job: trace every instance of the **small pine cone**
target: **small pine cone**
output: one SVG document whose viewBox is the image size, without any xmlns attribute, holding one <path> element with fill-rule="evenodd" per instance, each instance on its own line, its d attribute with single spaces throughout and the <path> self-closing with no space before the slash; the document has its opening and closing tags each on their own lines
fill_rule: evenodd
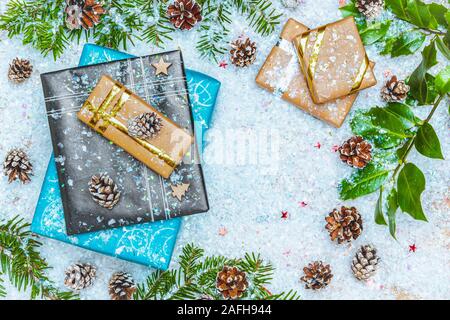
<svg viewBox="0 0 450 320">
<path fill-rule="evenodd" d="M 169 5 L 167 11 L 167 15 L 174 27 L 178 29 L 185 30 L 189 30 L 202 20 L 202 16 L 201 13 L 202 9 L 200 5 L 194 0 L 174 0 L 173 4 Z"/>
<path fill-rule="evenodd" d="M 371 245 L 365 245 L 360 247 L 352 261 L 351 267 L 353 272 L 355 276 L 358 280 L 366 280 L 370 278 L 370 277 L 374 275 L 378 267 L 378 263 L 380 259 L 377 255 L 377 250 Z"/>
<path fill-rule="evenodd" d="M 312 263 L 305 267 L 303 269 L 305 275 L 301 278 L 301 281 L 305 282 L 305 288 L 315 290 L 325 288 L 330 282 L 333 276 L 331 272 L 330 265 L 325 265 L 320 261 L 316 261 Z"/>
<path fill-rule="evenodd" d="M 66 0 L 66 6 L 65 10 L 66 16 L 66 23 L 67 27 L 71 30 L 78 29 L 82 27 L 87 30 L 93 27 L 100 22 L 101 16 L 106 12 L 101 3 L 94 0 Z"/>
<path fill-rule="evenodd" d="M 329 231 L 331 240 L 333 241 L 337 240 L 340 245 L 343 241 L 349 242 L 358 238 L 361 233 L 363 229 L 362 221 L 361 216 L 358 211 L 355 207 L 347 208 L 349 207 L 342 206 L 340 210 L 334 209 L 325 219 L 327 223 L 325 228 Z"/>
<path fill-rule="evenodd" d="M 224 299 L 236 299 L 241 297 L 248 288 L 248 283 L 245 272 L 239 270 L 235 267 L 224 266 L 222 270 L 217 275 L 216 282 L 216 286 L 217 290 L 221 293 Z"/>
<path fill-rule="evenodd" d="M 160 131 L 163 125 L 162 120 L 156 113 L 152 112 L 147 112 L 149 113 L 144 113 L 129 120 L 128 123 L 128 132 L 130 136 L 142 139 L 150 139 L 156 136 Z"/>
<path fill-rule="evenodd" d="M 8 77 L 10 81 L 17 83 L 21 83 L 25 81 L 26 79 L 30 78 L 33 71 L 33 67 L 30 62 L 30 61 L 25 59 L 15 58 L 10 64 L 8 72 Z"/>
<path fill-rule="evenodd" d="M 406 85 L 404 80 L 398 80 L 396 76 L 392 76 L 390 80 L 388 80 L 386 84 L 381 90 L 381 97 L 384 101 L 389 102 L 397 102 L 405 100 L 409 92 L 410 88 L 408 85 Z"/>
<path fill-rule="evenodd" d="M 89 190 L 92 196 L 92 199 L 101 206 L 108 209 L 112 209 L 119 201 L 121 192 L 119 191 L 117 186 L 114 182 L 105 172 L 100 175 L 96 175 L 92 176 L 88 184 L 89 186 Z"/>
<path fill-rule="evenodd" d="M 232 48 L 230 51 L 231 57 L 231 61 L 235 66 L 240 67 L 246 67 L 254 63 L 256 59 L 256 43 L 247 38 L 246 40 L 238 39 L 231 43 Z"/>
<path fill-rule="evenodd" d="M 86 263 L 82 264 L 83 263 L 77 263 L 66 269 L 65 274 L 65 279 L 64 284 L 69 288 L 75 290 L 79 290 L 83 289 L 92 285 L 96 275 L 96 268 L 90 264 Z"/>
<path fill-rule="evenodd" d="M 342 144 L 339 149 L 340 157 L 342 161 L 350 166 L 360 169 L 364 168 L 372 158 L 371 152 L 372 148 L 371 144 L 366 141 L 360 136 L 354 136 Z"/>
<path fill-rule="evenodd" d="M 25 184 L 31 181 L 30 176 L 34 174 L 32 173 L 33 167 L 29 160 L 28 155 L 21 149 L 11 149 L 7 154 L 4 161 L 3 165 L 3 169 L 4 175 L 8 177 L 8 182 L 10 183 L 14 181 L 18 178 L 23 184 Z"/>
<path fill-rule="evenodd" d="M 109 283 L 109 293 L 112 300 L 131 300 L 132 296 L 137 289 L 133 279 L 131 275 L 127 273 L 123 272 L 114 273 Z"/>
<path fill-rule="evenodd" d="M 367 19 L 372 19 L 378 16 L 384 9 L 384 4 L 385 6 L 384 0 L 357 0 L 355 4 L 359 12 L 363 14 Z"/>
</svg>

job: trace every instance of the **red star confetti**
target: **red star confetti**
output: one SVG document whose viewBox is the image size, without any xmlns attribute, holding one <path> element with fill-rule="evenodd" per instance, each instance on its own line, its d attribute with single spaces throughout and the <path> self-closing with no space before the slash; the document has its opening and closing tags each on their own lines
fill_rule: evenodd
<svg viewBox="0 0 450 320">
<path fill-rule="evenodd" d="M 321 146 L 320 142 L 317 142 L 315 145 L 316 148 L 319 149 L 321 148 Z"/>
<path fill-rule="evenodd" d="M 228 65 L 224 59 L 223 62 L 222 60 L 219 64 L 219 68 L 220 67 L 225 69 Z"/>
<path fill-rule="evenodd" d="M 414 244 L 410 245 L 409 246 L 409 252 L 411 252 L 415 253 L 417 249 L 416 245 Z"/>
<path fill-rule="evenodd" d="M 341 7 L 346 5 L 346 0 L 339 0 L 339 6 Z"/>
<path fill-rule="evenodd" d="M 288 212 L 286 211 L 282 211 L 281 214 L 281 218 L 283 219 L 287 219 L 288 217 Z"/>
<path fill-rule="evenodd" d="M 218 234 L 221 236 L 225 236 L 228 232 L 228 230 L 224 227 L 220 227 L 219 230 Z"/>
<path fill-rule="evenodd" d="M 305 201 L 302 201 L 298 203 L 300 207 L 304 208 L 305 206 L 306 208 L 307 204 Z"/>
<path fill-rule="evenodd" d="M 337 145 L 333 145 L 331 149 L 333 152 L 337 152 L 339 150 L 339 146 Z"/>
</svg>

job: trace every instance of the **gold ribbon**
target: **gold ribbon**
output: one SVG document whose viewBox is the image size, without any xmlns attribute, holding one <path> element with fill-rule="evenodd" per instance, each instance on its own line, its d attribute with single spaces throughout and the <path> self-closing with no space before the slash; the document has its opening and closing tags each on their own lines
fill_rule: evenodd
<svg viewBox="0 0 450 320">
<path fill-rule="evenodd" d="M 126 102 L 132 94 L 129 90 L 125 88 L 117 102 L 112 107 L 109 113 L 107 111 L 110 107 L 112 101 L 117 95 L 121 91 L 122 87 L 117 84 L 115 84 L 99 107 L 96 107 L 88 100 L 84 103 L 82 108 L 85 108 L 93 114 L 89 122 L 89 126 L 103 134 L 110 124 L 120 131 L 128 135 L 129 135 L 127 126 L 115 118 L 117 114 L 123 107 Z M 173 168 L 176 168 L 176 162 L 165 152 L 151 144 L 147 141 L 142 139 L 129 136 L 140 145 L 153 154 L 157 156 L 167 164 Z M 96 127 L 100 119 L 102 122 L 98 128 Z"/>
</svg>

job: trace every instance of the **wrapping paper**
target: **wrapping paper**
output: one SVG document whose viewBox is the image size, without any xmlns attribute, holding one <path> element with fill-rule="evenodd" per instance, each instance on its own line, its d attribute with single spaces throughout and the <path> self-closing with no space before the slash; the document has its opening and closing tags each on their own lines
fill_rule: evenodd
<svg viewBox="0 0 450 320">
<path fill-rule="evenodd" d="M 308 31 L 296 36 L 293 40 L 303 72 L 308 84 L 313 101 L 318 104 L 328 102 L 348 95 L 369 87 L 376 85 L 377 82 L 370 66 L 370 62 L 368 58 L 353 17 L 348 17 L 339 21 Z"/>
<path fill-rule="evenodd" d="M 194 134 L 194 125 L 190 110 L 187 86 L 181 53 L 179 50 L 155 55 L 47 73 L 41 75 L 47 111 L 65 216 L 67 232 L 70 235 L 172 218 L 207 211 L 209 207 L 201 166 L 195 148 L 184 159 L 169 178 L 165 179 L 131 156 L 121 148 L 108 141 L 77 119 L 77 113 L 101 77 L 106 74 L 111 76 L 140 96 L 146 99 L 156 109 L 192 135 Z M 88 187 L 91 176 L 105 171 L 119 186 L 121 193 L 121 199 L 112 210 L 100 207 L 92 200 Z M 161 58 L 172 63 L 170 75 L 160 81 L 156 75 L 152 65 Z M 187 182 L 190 186 L 185 196 L 181 201 L 172 195 L 172 186 Z"/>
<path fill-rule="evenodd" d="M 32 224 L 31 229 L 36 234 L 76 245 L 80 247 L 133 262 L 164 270 L 168 268 L 176 240 L 177 234 L 181 224 L 180 218 L 102 231 L 72 236 L 66 236 L 64 216 L 55 162 L 52 155 L 46 174 Z M 193 116 L 196 124 L 196 139 L 202 142 L 202 136 L 209 127 L 217 96 L 220 86 L 220 82 L 203 74 L 187 69 L 186 73 Z M 125 53 L 93 45 L 87 44 L 84 48 L 80 61 L 80 66 L 134 57 Z M 199 143 L 199 152 L 203 144 Z"/>
<path fill-rule="evenodd" d="M 256 83 L 263 88 L 271 92 L 317 118 L 335 127 L 340 127 L 344 121 L 352 106 L 357 96 L 357 93 L 323 104 L 315 104 L 312 99 L 305 79 L 301 70 L 292 40 L 309 29 L 307 27 L 293 19 L 289 19 L 284 26 L 277 45 L 273 48 L 260 70 L 256 78 Z M 374 63 L 371 63 L 372 68 Z"/>
</svg>

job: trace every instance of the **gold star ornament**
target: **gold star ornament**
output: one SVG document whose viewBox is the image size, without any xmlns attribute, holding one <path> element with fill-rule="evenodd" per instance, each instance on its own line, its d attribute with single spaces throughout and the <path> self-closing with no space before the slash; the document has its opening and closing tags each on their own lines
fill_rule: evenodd
<svg viewBox="0 0 450 320">
<path fill-rule="evenodd" d="M 156 69 L 155 71 L 155 75 L 163 74 L 168 75 L 168 68 L 173 64 L 164 61 L 164 60 L 161 56 L 158 63 L 152 63 L 152 66 Z"/>
</svg>

